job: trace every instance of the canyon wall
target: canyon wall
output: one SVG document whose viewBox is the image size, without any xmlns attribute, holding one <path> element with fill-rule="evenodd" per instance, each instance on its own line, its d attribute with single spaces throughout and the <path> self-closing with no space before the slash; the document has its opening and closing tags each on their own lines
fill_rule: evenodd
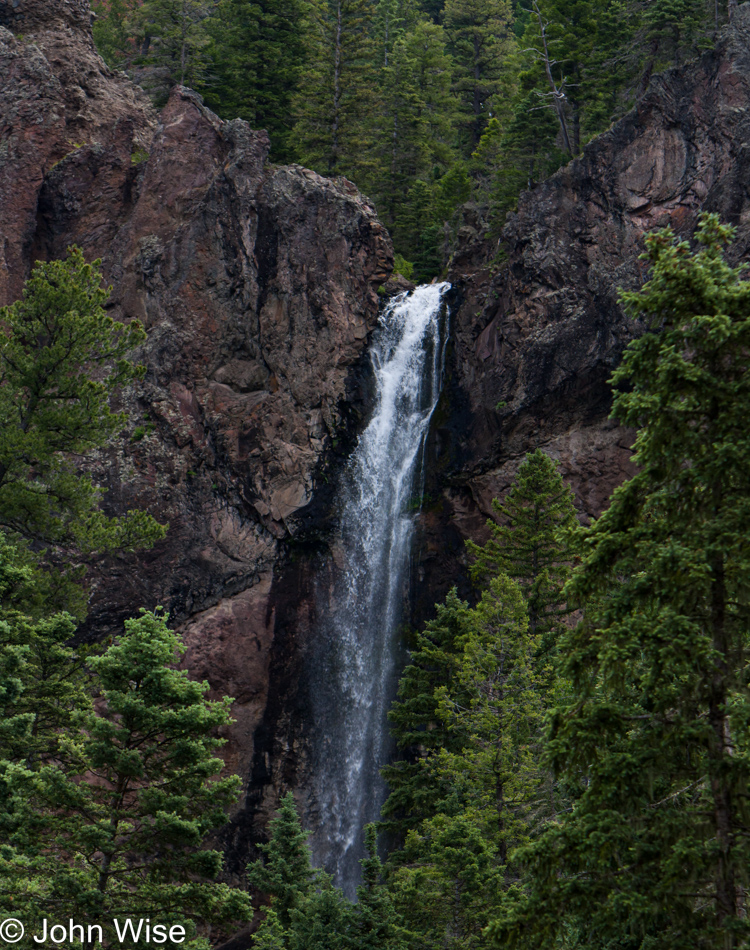
<svg viewBox="0 0 750 950">
<path fill-rule="evenodd" d="M 491 247 L 470 227 L 465 228 L 450 270 L 456 301 L 446 383 L 431 447 L 431 468 L 416 571 L 415 621 L 423 618 L 435 597 L 461 577 L 458 570 L 464 538 L 481 536 L 492 498 L 504 493 L 526 452 L 540 446 L 557 460 L 575 492 L 583 521 L 600 514 L 613 488 L 633 471 L 629 458 L 634 435 L 607 419 L 612 399 L 607 381 L 625 346 L 642 328 L 624 315 L 617 301 L 618 288 L 638 287 L 647 276 L 641 260 L 644 233 L 669 224 L 682 238 L 692 235 L 700 211 L 713 211 L 738 228 L 733 260 L 748 259 L 750 243 L 750 4 L 742 5 L 712 51 L 695 63 L 655 77 L 645 97 L 631 113 L 584 148 L 582 155 L 531 192 L 521 195 L 517 212 L 510 216 L 497 247 Z M 492 267 L 487 260 L 493 257 L 504 260 Z"/>
</svg>

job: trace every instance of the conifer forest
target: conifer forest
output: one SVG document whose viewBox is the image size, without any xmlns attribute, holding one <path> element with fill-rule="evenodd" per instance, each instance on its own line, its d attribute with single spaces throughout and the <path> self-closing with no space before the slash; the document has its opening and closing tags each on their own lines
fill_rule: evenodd
<svg viewBox="0 0 750 950">
<path fill-rule="evenodd" d="M 697 0 L 90 0 L 60 0 L 61 21 L 33 0 L 0 9 L 0 98 L 28 96 L 49 62 L 67 70 L 65 38 L 82 28 L 106 79 L 131 97 L 107 135 L 91 132 L 95 81 L 48 80 L 72 116 L 37 182 L 26 166 L 18 197 L 38 187 L 12 258 L 18 210 L 3 191 L 3 167 L 20 149 L 21 107 L 0 112 L 0 226 L 6 230 L 0 266 L 0 551 L 0 947 L 232 950 L 749 950 L 750 939 L 750 214 L 741 66 L 750 70 L 750 18 L 736 2 Z M 626 116 L 636 134 L 658 114 L 667 130 L 622 171 L 623 199 L 592 149 Z M 48 101 L 29 126 L 33 166 L 58 115 Z M 687 146 L 683 192 L 669 184 L 678 125 Z M 585 203 L 596 223 L 570 256 Z M 705 104 L 722 81 L 730 89 L 720 117 Z M 687 68 L 713 77 L 688 95 Z M 596 278 L 576 287 L 584 258 Z M 711 191 L 725 172 L 737 187 Z"/>
</svg>

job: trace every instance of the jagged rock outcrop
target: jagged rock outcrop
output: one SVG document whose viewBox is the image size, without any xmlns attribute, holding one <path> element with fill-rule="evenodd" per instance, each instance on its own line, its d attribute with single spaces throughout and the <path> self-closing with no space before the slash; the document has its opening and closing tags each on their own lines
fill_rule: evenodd
<svg viewBox="0 0 750 950">
<path fill-rule="evenodd" d="M 695 63 L 657 76 L 635 110 L 584 148 L 582 155 L 533 191 L 522 195 L 517 212 L 509 218 L 500 242 L 507 260 L 493 273 L 484 262 L 494 251 L 467 240 L 454 259 L 451 276 L 458 298 L 446 384 L 433 447 L 432 491 L 443 490 L 423 519 L 420 570 L 431 596 L 452 580 L 464 537 L 479 535 L 492 498 L 503 493 L 526 452 L 540 445 L 558 460 L 576 492 L 581 512 L 588 517 L 600 514 L 613 488 L 633 471 L 629 459 L 633 436 L 607 419 L 612 397 L 607 381 L 625 346 L 641 328 L 625 317 L 617 301 L 617 288 L 638 286 L 647 276 L 640 256 L 646 231 L 670 224 L 679 235 L 690 236 L 701 210 L 715 211 L 738 228 L 734 258 L 747 257 L 750 242 L 750 3 L 739 9 L 714 50 Z"/>
<path fill-rule="evenodd" d="M 223 123 L 192 92 L 178 87 L 158 116 L 141 90 L 105 66 L 92 46 L 88 0 L 0 0 L 0 304 L 16 299 L 34 260 L 63 256 L 69 243 L 79 244 L 89 258 L 101 257 L 106 279 L 113 285 L 111 308 L 117 319 L 141 319 L 149 336 L 137 357 L 148 367 L 144 383 L 124 397 L 131 422 L 120 445 L 95 457 L 90 467 L 108 491 L 105 502 L 112 512 L 141 507 L 171 525 L 165 540 L 142 556 L 123 556 L 97 566 L 87 636 L 118 632 L 122 619 L 142 606 L 165 605 L 185 632 L 189 670 L 236 699 L 226 763 L 247 780 L 254 751 L 254 738 L 266 706 L 278 608 L 287 606 L 274 585 L 279 558 L 296 532 L 342 426 L 342 403 L 351 402 L 364 347 L 378 314 L 378 288 L 390 275 L 391 243 L 368 203 L 346 179 L 328 180 L 302 168 L 268 166 L 268 137 L 239 121 Z"/>
</svg>

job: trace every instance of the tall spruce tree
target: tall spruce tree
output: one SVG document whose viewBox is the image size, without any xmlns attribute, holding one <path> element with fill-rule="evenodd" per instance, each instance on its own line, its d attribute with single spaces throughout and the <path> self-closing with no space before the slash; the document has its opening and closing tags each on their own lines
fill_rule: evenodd
<svg viewBox="0 0 750 950">
<path fill-rule="evenodd" d="M 209 41 L 206 31 L 206 22 L 213 10 L 213 3 L 209 0 L 142 0 L 131 20 L 137 31 L 136 40 L 139 51 L 138 63 L 150 68 L 140 76 L 141 82 L 159 105 L 163 104 L 171 87 L 178 84 L 198 88 L 206 68 L 206 51 Z"/>
<path fill-rule="evenodd" d="M 750 402 L 747 356 L 750 345 L 750 284 L 723 257 L 734 231 L 705 214 L 696 233 L 697 251 L 665 229 L 647 238 L 647 257 L 654 270 L 642 291 L 622 295 L 629 312 L 648 316 L 656 330 L 631 344 L 615 376 L 614 417 L 639 430 L 635 445 L 639 473 L 614 493 L 609 510 L 585 533 L 586 558 L 568 586 L 569 596 L 588 607 L 585 621 L 567 637 L 562 649 L 573 680 L 575 699 L 558 711 L 552 724 L 550 754 L 558 771 L 581 784 L 576 809 L 543 835 L 526 856 L 534 871 L 529 897 L 505 913 L 492 930 L 503 947 L 533 946 L 560 933 L 562 922 L 573 919 L 596 940 L 621 940 L 629 947 L 731 949 L 746 946 L 750 931 L 746 903 L 750 833 L 746 804 L 750 774 L 750 696 L 746 660 L 750 614 L 750 445 L 746 423 Z"/>
<path fill-rule="evenodd" d="M 77 470 L 73 458 L 103 446 L 124 424 L 126 414 L 110 410 L 110 397 L 144 372 L 128 360 L 127 354 L 146 337 L 138 321 L 125 325 L 113 321 L 103 309 L 109 294 L 103 287 L 98 261 L 88 265 L 79 249 L 72 247 L 66 260 L 37 264 L 24 288 L 22 300 L 0 310 L 0 526 L 22 538 L 42 544 L 72 546 L 80 553 L 150 546 L 165 530 L 143 512 L 132 512 L 121 518 L 107 518 L 99 508 L 101 490 Z"/>
<path fill-rule="evenodd" d="M 527 607 L 519 586 L 506 575 L 493 578 L 476 608 L 472 610 L 467 631 L 461 639 L 462 653 L 452 682 L 437 689 L 438 713 L 448 730 L 457 738 L 459 748 L 441 749 L 429 763 L 459 795 L 464 805 L 481 817 L 488 836 L 495 844 L 508 881 L 520 876 L 511 866 L 510 852 L 527 839 L 531 826 L 531 813 L 538 810 L 540 796 L 545 795 L 546 775 L 541 766 L 541 739 L 546 693 L 543 687 L 543 672 L 534 670 L 540 635 L 529 630 Z"/>
<path fill-rule="evenodd" d="M 415 646 L 399 683 L 398 696 L 389 713 L 392 734 L 405 757 L 383 768 L 382 773 L 391 791 L 382 811 L 385 828 L 402 836 L 434 812 L 439 802 L 448 792 L 425 767 L 425 759 L 441 749 L 458 747 L 457 742 L 438 715 L 436 693 L 440 687 L 452 682 L 459 665 L 461 650 L 460 642 L 467 629 L 469 609 L 453 589 L 446 597 L 445 603 L 436 607 L 436 617 L 427 623 L 423 632 L 417 635 Z"/>
<path fill-rule="evenodd" d="M 381 71 L 382 108 L 373 121 L 373 152 L 372 169 L 368 174 L 372 184 L 371 192 L 377 201 L 379 214 L 392 227 L 399 243 L 404 236 L 404 229 L 400 223 L 407 193 L 417 179 L 446 173 L 454 159 L 453 141 L 457 114 L 457 100 L 451 91 L 452 63 L 446 49 L 444 32 L 441 27 L 421 19 L 392 44 L 388 66 Z M 402 250 L 411 257 L 414 249 L 407 237 Z"/>
<path fill-rule="evenodd" d="M 553 648 L 567 610 L 562 591 L 571 567 L 573 530 L 578 524 L 571 489 L 564 483 L 556 463 L 538 448 L 526 456 L 504 501 L 493 500 L 492 506 L 500 520 L 487 522 L 492 537 L 483 547 L 469 541 L 466 546 L 476 559 L 471 569 L 473 580 L 486 583 L 493 576 L 504 573 L 518 582 L 528 605 L 530 636 L 540 638 L 540 650 L 545 653 Z"/>
<path fill-rule="evenodd" d="M 354 944 L 357 950 L 407 950 L 412 936 L 405 931 L 401 917 L 396 911 L 391 893 L 383 883 L 383 866 L 378 854 L 377 830 L 374 824 L 365 827 L 365 841 L 366 857 L 362 860 L 363 882 L 357 889 L 357 903 L 356 934 Z"/>
<path fill-rule="evenodd" d="M 258 3 L 247 0 L 221 0 L 211 17 L 205 21 L 205 29 L 211 41 L 206 53 L 208 65 L 201 88 L 207 104 L 223 118 L 228 119 L 239 117 L 248 121 L 254 129 L 266 129 L 270 135 L 272 160 L 282 162 L 295 160 L 297 156 L 295 144 L 290 135 L 293 127 L 292 103 L 305 63 L 306 53 L 304 39 L 306 7 L 301 0 L 262 0 Z"/>
<path fill-rule="evenodd" d="M 251 885 L 271 897 L 271 904 L 275 917 L 283 930 L 290 927 L 292 910 L 299 906 L 312 889 L 316 874 L 312 869 L 310 848 L 306 843 L 309 833 L 303 831 L 300 824 L 293 795 L 290 791 L 282 800 L 279 812 L 270 824 L 270 842 L 259 846 L 264 855 L 248 868 L 248 879 Z"/>
<path fill-rule="evenodd" d="M 92 12 L 95 16 L 92 28 L 93 35 L 98 51 L 111 67 L 117 69 L 128 69 L 140 51 L 137 44 L 136 13 L 139 5 L 136 0 L 91 0 Z"/>
<path fill-rule="evenodd" d="M 414 937 L 413 946 L 430 950 L 479 950 L 486 945 L 483 930 L 496 911 L 498 896 L 502 890 L 502 867 L 498 861 L 497 850 L 482 823 L 473 813 L 459 810 L 440 811 L 408 833 L 402 858 L 388 882 L 395 908 Z"/>
<path fill-rule="evenodd" d="M 357 180 L 366 171 L 369 138 L 368 121 L 376 100 L 375 64 L 373 55 L 372 20 L 374 11 L 368 0 L 311 0 L 309 17 L 307 81 L 295 101 L 296 122 L 294 136 L 302 163 L 326 175 L 347 175 Z"/>
<path fill-rule="evenodd" d="M 508 0 L 447 0 L 442 15 L 455 65 L 455 88 L 461 100 L 465 131 L 465 147 L 467 156 L 475 149 L 490 118 L 504 107 L 504 100 L 508 95 L 513 82 L 508 67 L 508 58 L 515 49 L 516 43 L 512 28 L 512 10 Z"/>
</svg>

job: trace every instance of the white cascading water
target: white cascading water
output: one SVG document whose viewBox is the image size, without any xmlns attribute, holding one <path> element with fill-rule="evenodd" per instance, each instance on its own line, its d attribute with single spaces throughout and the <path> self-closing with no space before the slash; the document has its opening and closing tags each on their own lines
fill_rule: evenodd
<svg viewBox="0 0 750 950">
<path fill-rule="evenodd" d="M 373 336 L 371 354 L 376 384 L 376 404 L 372 418 L 360 437 L 342 481 L 340 495 L 340 548 L 335 559 L 341 569 L 338 581 L 318 593 L 320 645 L 313 668 L 314 686 L 315 746 L 312 782 L 315 813 L 311 841 L 315 863 L 326 868 L 349 897 L 353 898 L 360 878 L 364 825 L 378 819 L 386 792 L 379 770 L 392 752 L 386 713 L 395 695 L 399 641 L 398 633 L 413 530 L 416 491 L 421 491 L 423 444 L 439 396 L 443 361 L 442 300 L 449 283 L 419 286 L 413 293 L 395 298 L 385 310 Z"/>
</svg>

